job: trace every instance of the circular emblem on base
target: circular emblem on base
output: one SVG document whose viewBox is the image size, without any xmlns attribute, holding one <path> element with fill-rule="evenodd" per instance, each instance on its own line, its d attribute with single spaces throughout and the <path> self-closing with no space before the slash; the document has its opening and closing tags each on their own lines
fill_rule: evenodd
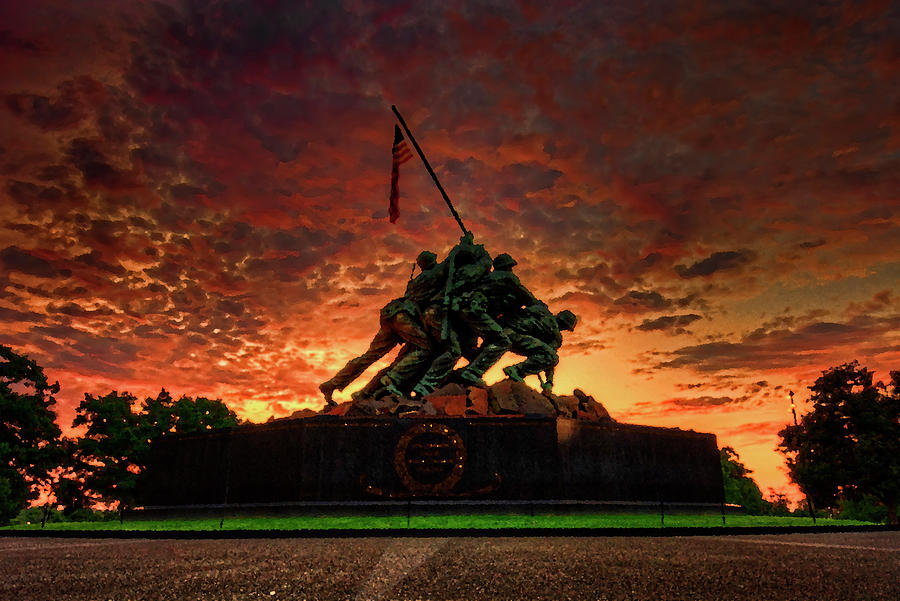
<svg viewBox="0 0 900 601">
<path fill-rule="evenodd" d="M 401 481 L 410 492 L 417 495 L 439 495 L 449 493 L 461 478 L 466 460 L 466 449 L 460 436 L 456 431 L 440 423 L 426 422 L 414 426 L 401 436 L 394 450 L 394 467 Z"/>
</svg>

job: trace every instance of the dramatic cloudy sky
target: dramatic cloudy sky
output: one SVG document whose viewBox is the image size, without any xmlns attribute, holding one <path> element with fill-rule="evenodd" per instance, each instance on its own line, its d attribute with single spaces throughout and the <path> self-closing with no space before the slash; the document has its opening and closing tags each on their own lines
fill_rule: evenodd
<svg viewBox="0 0 900 601">
<path fill-rule="evenodd" d="M 39 0 L 1 3 L 0 37 L 0 342 L 34 358 L 60 383 L 59 418 L 67 426 L 82 394 L 124 389 L 143 397 L 159 390 L 220 397 L 245 417 L 258 421 L 321 404 L 316 385 L 364 348 L 377 327 L 377 309 L 402 291 L 416 253 L 424 247 L 444 254 L 460 234 L 417 158 L 401 167 L 401 218 L 395 226 L 386 220 L 394 103 L 403 111 L 469 228 L 491 253 L 511 252 L 522 281 L 555 310 L 570 308 L 582 318 L 562 349 L 557 391 L 584 388 L 622 421 L 713 431 L 742 455 L 762 486 L 788 490 L 775 432 L 789 421 L 788 388 L 803 402 L 814 379 L 826 367 L 857 359 L 883 378 L 900 364 L 900 10 L 889 1 L 765 2 L 544 2 L 305 2 Z"/>
</svg>

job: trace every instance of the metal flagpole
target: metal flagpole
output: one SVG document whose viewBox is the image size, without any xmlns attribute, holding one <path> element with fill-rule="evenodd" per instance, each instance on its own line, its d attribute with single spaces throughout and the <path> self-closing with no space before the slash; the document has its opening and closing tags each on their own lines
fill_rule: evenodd
<svg viewBox="0 0 900 601">
<path fill-rule="evenodd" d="M 409 139 L 418 153 L 426 169 L 432 178 L 446 203 L 452 215 L 459 225 L 465 235 L 470 234 L 454 207 L 419 145 L 407 125 L 396 106 L 392 105 L 392 110 L 395 114 Z"/>
</svg>

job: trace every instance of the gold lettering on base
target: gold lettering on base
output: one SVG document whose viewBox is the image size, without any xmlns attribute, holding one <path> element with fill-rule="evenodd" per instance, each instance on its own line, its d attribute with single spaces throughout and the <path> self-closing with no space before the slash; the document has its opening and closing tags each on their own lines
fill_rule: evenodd
<svg viewBox="0 0 900 601">
<path fill-rule="evenodd" d="M 394 467 L 403 485 L 414 495 L 447 495 L 459 481 L 463 473 L 467 456 L 465 445 L 457 432 L 442 423 L 424 422 L 414 426 L 402 435 L 394 450 Z"/>
</svg>

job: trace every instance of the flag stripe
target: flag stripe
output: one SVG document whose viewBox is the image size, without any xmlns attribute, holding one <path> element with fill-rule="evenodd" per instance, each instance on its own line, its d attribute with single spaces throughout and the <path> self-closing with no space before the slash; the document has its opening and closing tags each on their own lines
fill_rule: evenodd
<svg viewBox="0 0 900 601">
<path fill-rule="evenodd" d="M 411 159 L 412 155 L 404 140 L 399 146 L 394 147 L 393 154 L 394 160 L 401 164 Z"/>
<path fill-rule="evenodd" d="M 394 140 L 392 148 L 392 162 L 391 185 L 389 204 L 389 218 L 391 223 L 395 223 L 399 217 L 399 189 L 398 185 L 399 173 L 399 166 L 412 158 L 412 154 L 407 145 L 399 126 L 395 125 Z"/>
</svg>

